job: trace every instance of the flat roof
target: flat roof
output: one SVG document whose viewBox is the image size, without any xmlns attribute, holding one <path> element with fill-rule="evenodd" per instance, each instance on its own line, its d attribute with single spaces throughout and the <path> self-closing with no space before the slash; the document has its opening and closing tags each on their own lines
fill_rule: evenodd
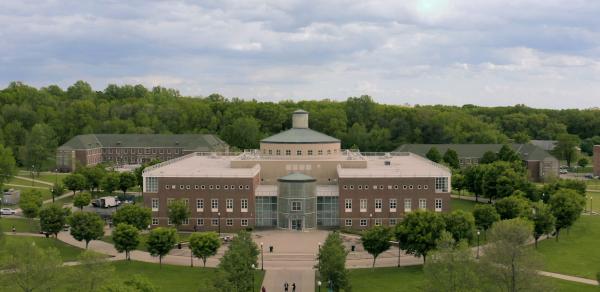
<svg viewBox="0 0 600 292">
<path fill-rule="evenodd" d="M 224 156 L 212 155 L 204 153 L 194 153 L 177 158 L 155 165 L 149 167 L 144 170 L 143 177 L 193 177 L 244 178 L 250 178 L 256 176 L 260 171 L 260 165 L 257 164 L 250 168 L 231 168 L 230 162 L 235 156 Z"/>
<path fill-rule="evenodd" d="M 363 156 L 367 158 L 367 168 L 345 168 L 340 165 L 337 170 L 340 178 L 371 177 L 375 178 L 380 177 L 450 177 L 451 173 L 448 168 L 440 164 L 435 163 L 423 157 L 410 153 L 404 153 L 401 155 L 379 156 Z M 386 161 L 390 163 L 386 166 Z"/>
</svg>

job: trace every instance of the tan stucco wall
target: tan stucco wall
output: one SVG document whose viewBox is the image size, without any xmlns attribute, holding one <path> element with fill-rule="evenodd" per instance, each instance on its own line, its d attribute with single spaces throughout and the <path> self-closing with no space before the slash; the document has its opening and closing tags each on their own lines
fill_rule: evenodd
<svg viewBox="0 0 600 292">
<path fill-rule="evenodd" d="M 308 154 L 308 149 L 313 151 L 312 157 L 331 157 L 339 156 L 341 152 L 341 147 L 339 142 L 335 143 L 327 143 L 305 144 L 288 144 L 266 143 L 261 143 L 260 148 L 261 154 L 265 155 L 269 155 L 269 150 L 271 150 L 272 156 L 276 156 L 277 150 L 281 150 L 281 157 L 298 157 L 297 153 L 298 149 L 302 151 L 302 156 L 311 157 Z M 286 150 L 291 150 L 291 156 L 285 156 Z M 323 151 L 323 155 L 319 156 L 318 153 L 319 149 Z M 330 151 L 330 154 L 327 152 Z"/>
</svg>

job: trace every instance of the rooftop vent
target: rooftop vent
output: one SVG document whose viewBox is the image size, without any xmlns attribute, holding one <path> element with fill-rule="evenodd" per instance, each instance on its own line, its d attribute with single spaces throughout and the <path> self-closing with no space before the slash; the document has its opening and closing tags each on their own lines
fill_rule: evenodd
<svg viewBox="0 0 600 292">
<path fill-rule="evenodd" d="M 175 145 L 179 145 L 179 141 L 177 141 L 176 140 Z"/>
<path fill-rule="evenodd" d="M 391 165 L 391 161 L 387 160 L 385 161 L 384 162 L 385 167 L 386 166 L 390 166 Z"/>
<path fill-rule="evenodd" d="M 119 141 L 116 143 L 118 147 L 119 146 L 122 144 L 121 141 Z"/>
</svg>

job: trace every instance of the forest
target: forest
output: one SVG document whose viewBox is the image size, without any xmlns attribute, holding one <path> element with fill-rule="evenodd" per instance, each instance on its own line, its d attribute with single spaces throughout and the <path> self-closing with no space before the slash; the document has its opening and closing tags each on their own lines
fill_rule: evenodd
<svg viewBox="0 0 600 292">
<path fill-rule="evenodd" d="M 19 166 L 40 165 L 42 169 L 52 167 L 55 148 L 78 134 L 95 133 L 214 133 L 234 147 L 240 149 L 257 148 L 260 139 L 291 127 L 291 112 L 299 108 L 310 112 L 310 128 L 341 139 L 344 148 L 355 148 L 370 152 L 390 151 L 404 143 L 492 143 L 525 142 L 531 139 L 554 139 L 569 134 L 578 139 L 583 152 L 591 153 L 591 145 L 600 143 L 600 109 L 536 109 L 521 105 L 498 107 L 430 105 L 394 105 L 377 103 L 371 96 L 349 97 L 344 101 L 315 100 L 264 102 L 214 94 L 200 97 L 182 96 L 177 90 L 160 87 L 150 89 L 140 85 L 108 85 L 103 91 L 97 91 L 84 81 L 78 81 L 65 89 L 55 85 L 37 88 L 15 81 L 0 91 L 0 143 L 11 150 Z"/>
</svg>

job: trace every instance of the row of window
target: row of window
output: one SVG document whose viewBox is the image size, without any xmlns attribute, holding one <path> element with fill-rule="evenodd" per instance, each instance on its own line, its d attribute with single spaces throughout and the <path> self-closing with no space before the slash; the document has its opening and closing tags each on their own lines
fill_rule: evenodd
<svg viewBox="0 0 600 292">
<path fill-rule="evenodd" d="M 271 149 L 267 150 L 263 150 L 263 154 L 273 155 L 274 152 L 276 156 L 281 156 L 282 154 L 282 150 L 278 149 L 274 151 Z M 329 149 L 325 152 L 322 150 L 316 150 L 316 155 L 321 156 L 325 154 L 323 153 L 326 153 L 326 155 L 330 155 L 332 154 L 332 150 L 330 149 Z M 315 155 L 315 152 L 312 150 L 307 150 L 305 155 L 311 156 Z M 285 156 L 291 156 L 293 150 L 287 149 L 285 151 Z M 304 151 L 300 150 L 296 150 L 296 156 L 302 156 Z M 337 149 L 333 149 L 333 153 L 333 154 L 337 154 L 338 150 Z"/>
<path fill-rule="evenodd" d="M 226 212 L 234 212 L 234 199 L 225 199 L 225 204 Z M 211 199 L 210 204 L 211 212 L 219 212 L 219 199 Z M 204 212 L 204 199 L 196 199 L 196 212 Z M 248 212 L 248 199 L 240 199 L 240 212 Z M 158 198 L 152 198 L 151 205 L 152 211 L 159 211 L 160 202 Z M 185 198 L 184 197 L 183 201 L 185 205 L 189 206 L 189 199 Z M 171 198 L 167 198 L 167 205 L 172 203 L 175 199 Z"/>
<path fill-rule="evenodd" d="M 171 149 L 157 148 L 151 148 L 153 149 L 147 148 L 143 149 L 141 148 L 137 148 L 137 154 L 158 154 L 156 153 L 162 154 L 166 153 L 167 154 L 171 154 Z M 116 148 L 118 149 L 114 149 L 114 153 L 117 154 L 136 154 L 136 149 L 132 148 L 131 149 L 127 148 Z M 111 148 L 105 149 L 107 148 L 103 148 L 101 153 L 107 154 L 105 153 L 112 154 L 113 154 L 113 149 Z M 174 154 L 178 154 L 180 153 L 180 149 L 174 149 L 173 152 Z"/>
<path fill-rule="evenodd" d="M 368 224 L 369 220 L 373 220 L 373 225 L 376 226 L 381 226 L 383 221 L 383 219 L 382 218 L 378 218 L 372 219 L 361 218 L 360 220 L 359 218 L 359 225 L 360 227 L 364 227 L 368 226 Z M 353 219 L 345 219 L 343 224 L 347 227 L 349 227 L 353 226 Z M 397 222 L 398 222 L 396 218 L 391 218 L 390 217 L 388 226 L 393 226 L 397 224 Z"/>
<path fill-rule="evenodd" d="M 358 190 L 369 190 L 369 185 L 357 185 L 356 188 Z M 372 188 L 374 190 L 384 190 L 386 186 L 382 185 L 373 185 Z M 387 189 L 389 190 L 393 189 L 396 190 L 400 189 L 400 185 L 387 185 Z M 343 185 L 343 189 L 346 190 L 354 190 L 356 186 L 352 185 Z M 405 190 L 413 190 L 415 187 L 412 185 L 402 185 L 402 189 Z M 426 190 L 430 187 L 427 185 L 416 185 L 417 190 L 418 189 L 424 189 Z"/>
<path fill-rule="evenodd" d="M 233 185 L 222 185 L 224 186 L 218 185 L 194 185 L 193 188 L 196 190 L 200 189 L 203 190 L 207 189 L 212 190 L 214 189 L 217 190 L 221 189 L 221 187 L 225 190 L 235 190 L 237 186 Z M 190 190 L 192 187 L 191 185 L 179 185 L 179 190 Z M 239 185 L 238 187 L 239 191 L 244 189 L 249 190 L 251 186 L 247 185 Z M 169 190 L 170 189 L 176 190 L 177 189 L 177 185 L 165 185 L 165 189 Z"/>
<path fill-rule="evenodd" d="M 344 206 L 345 212 L 353 212 L 353 199 L 344 199 Z M 383 211 L 383 199 L 374 199 L 374 209 L 377 213 Z M 368 199 L 360 199 L 359 204 L 359 212 L 367 212 L 368 203 Z M 404 212 L 408 212 L 412 211 L 412 199 L 408 198 L 404 200 Z M 389 212 L 397 212 L 397 199 L 389 199 Z M 441 212 L 443 203 L 442 199 L 434 199 L 434 205 L 435 211 Z M 425 210 L 427 207 L 427 199 L 418 199 L 418 205 L 419 209 Z"/>
<path fill-rule="evenodd" d="M 217 218 L 211 218 L 210 221 L 210 225 L 213 226 L 219 226 L 219 219 Z M 233 226 L 234 224 L 234 219 L 229 218 L 225 220 L 225 226 Z M 199 226 L 204 226 L 204 218 L 196 218 L 196 225 Z M 240 226 L 248 226 L 249 220 L 250 219 L 238 219 L 240 220 Z M 152 217 L 152 225 L 159 225 L 159 218 L 154 217 L 153 219 Z M 191 221 L 187 218 L 183 220 L 182 225 L 189 225 Z M 168 219 L 168 225 L 173 225 L 170 219 Z"/>
</svg>

